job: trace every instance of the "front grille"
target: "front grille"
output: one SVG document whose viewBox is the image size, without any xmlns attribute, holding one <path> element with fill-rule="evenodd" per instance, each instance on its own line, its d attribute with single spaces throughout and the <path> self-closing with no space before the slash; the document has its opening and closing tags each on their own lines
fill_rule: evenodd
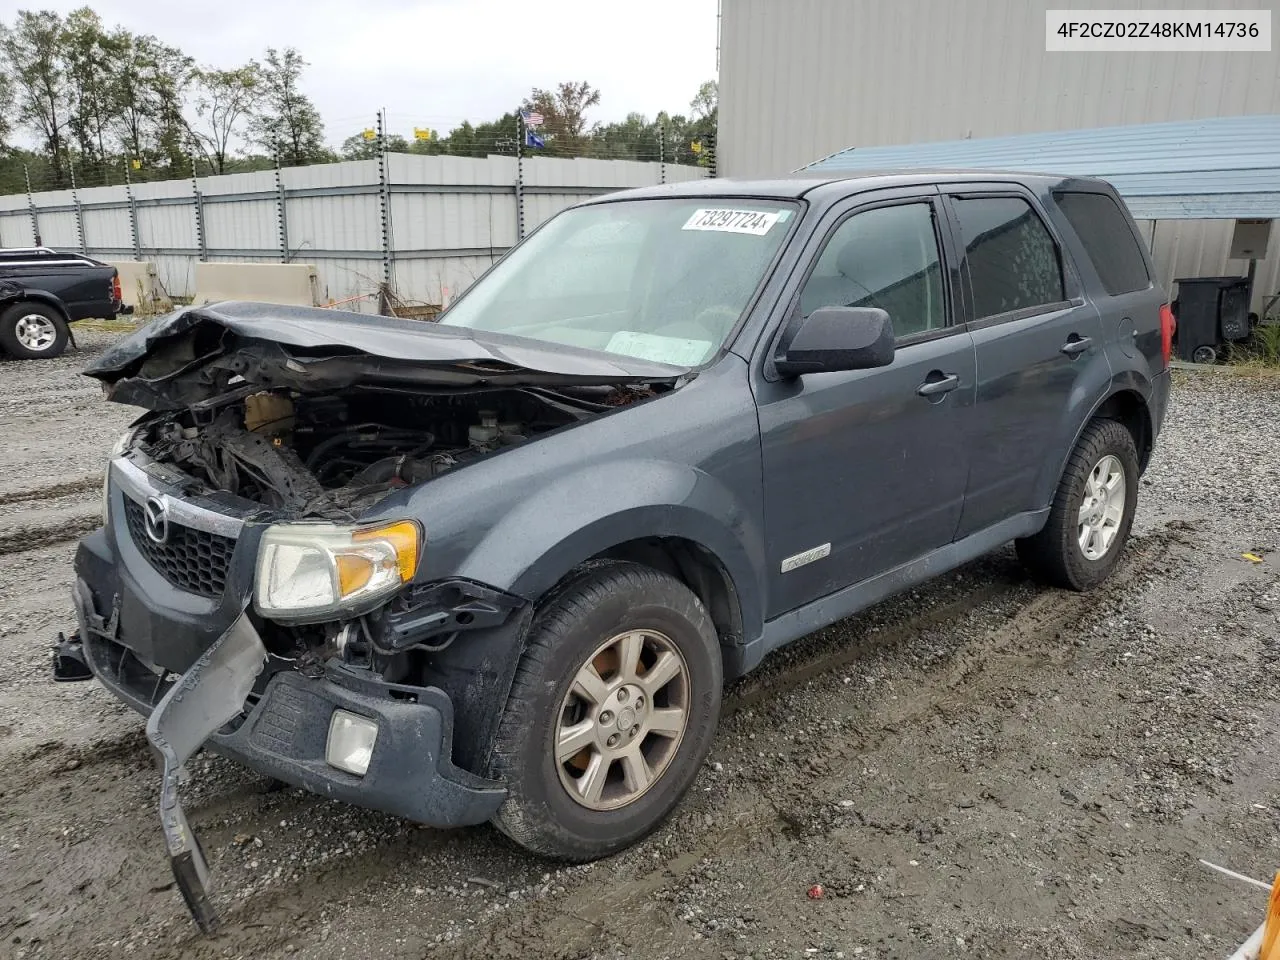
<svg viewBox="0 0 1280 960">
<path fill-rule="evenodd" d="M 229 564 L 236 543 L 235 539 L 199 530 L 170 521 L 168 525 L 168 536 L 165 543 L 156 543 L 146 532 L 143 506 L 126 496 L 124 500 L 126 523 L 135 546 L 154 568 L 175 587 L 209 598 L 220 598 L 224 592 Z"/>
</svg>

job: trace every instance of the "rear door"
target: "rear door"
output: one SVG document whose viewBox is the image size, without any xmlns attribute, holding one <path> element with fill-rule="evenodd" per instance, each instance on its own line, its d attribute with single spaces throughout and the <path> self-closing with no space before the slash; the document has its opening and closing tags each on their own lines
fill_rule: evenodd
<svg viewBox="0 0 1280 960">
<path fill-rule="evenodd" d="M 967 472 L 966 426 L 974 398 L 974 354 L 969 334 L 955 320 L 955 279 L 947 252 L 950 240 L 936 188 L 926 187 L 871 199 L 857 198 L 832 211 L 811 240 L 803 261 L 809 264 L 783 297 L 806 314 L 827 305 L 882 307 L 891 315 L 897 339 L 894 363 L 883 368 L 778 379 L 757 366 L 754 383 L 761 428 L 767 546 L 771 573 L 767 615 L 771 618 L 918 557 L 951 541 L 959 518 Z"/>
<path fill-rule="evenodd" d="M 1062 218 L 1062 236 L 1089 289 L 1097 291 L 1096 300 L 1109 350 L 1121 354 L 1112 358 L 1113 367 L 1128 367 L 1141 356 L 1147 376 L 1154 376 L 1165 369 L 1161 341 L 1160 307 L 1167 302 L 1164 291 L 1154 284 L 1151 269 L 1135 226 L 1115 196 L 1105 191 L 1102 185 L 1075 182 L 1053 191 L 1055 209 L 1050 208 L 1051 219 Z"/>
<path fill-rule="evenodd" d="M 957 536 L 962 538 L 1016 514 L 1042 508 L 1039 480 L 1048 461 L 1061 462 L 1062 426 L 1068 410 L 1076 409 L 1080 392 L 1092 392 L 1109 378 L 1103 330 L 1096 307 L 1084 297 L 1079 280 L 1038 200 L 1026 189 L 1013 184 L 956 186 L 944 190 L 945 200 L 963 252 L 962 272 L 966 314 L 977 354 L 976 403 L 970 436 L 969 479 Z"/>
</svg>

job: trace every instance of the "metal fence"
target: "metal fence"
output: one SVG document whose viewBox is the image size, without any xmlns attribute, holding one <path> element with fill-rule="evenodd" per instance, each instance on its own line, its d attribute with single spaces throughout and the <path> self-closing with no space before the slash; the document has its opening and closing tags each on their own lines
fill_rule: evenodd
<svg viewBox="0 0 1280 960">
<path fill-rule="evenodd" d="M 555 213 L 587 197 L 633 187 L 704 178 L 707 168 L 653 162 L 491 156 L 484 158 L 387 154 L 375 159 L 186 179 L 0 196 L 0 247 L 43 245 L 105 259 L 152 261 L 165 292 L 177 298 L 192 296 L 197 261 L 291 262 L 315 263 L 325 300 L 368 311 L 380 290 L 409 303 L 446 305 L 522 235 Z"/>
</svg>

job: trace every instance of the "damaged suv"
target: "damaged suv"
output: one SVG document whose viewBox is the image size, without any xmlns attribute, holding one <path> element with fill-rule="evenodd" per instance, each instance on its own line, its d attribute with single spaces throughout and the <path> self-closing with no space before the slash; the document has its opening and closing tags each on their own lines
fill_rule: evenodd
<svg viewBox="0 0 1280 960">
<path fill-rule="evenodd" d="M 530 851 L 579 861 L 609 855 L 652 831 L 691 785 L 714 737 L 724 680 L 745 674 L 773 649 L 1009 541 L 1042 580 L 1080 590 L 1102 581 L 1118 561 L 1166 404 L 1173 319 L 1128 214 L 1105 182 L 1020 175 L 907 174 L 874 177 L 703 182 L 632 191 L 590 201 L 555 216 L 493 267 L 436 324 L 235 302 L 178 311 L 122 340 L 88 368 L 112 400 L 147 408 L 113 450 L 104 490 L 104 527 L 83 539 L 75 560 L 78 634 L 60 646 L 56 663 L 68 674 L 80 664 L 141 713 L 163 763 L 161 819 L 175 874 L 197 922 L 212 925 L 206 863 L 177 798 L 178 769 L 202 745 L 317 793 L 444 828 L 490 821 Z"/>
</svg>

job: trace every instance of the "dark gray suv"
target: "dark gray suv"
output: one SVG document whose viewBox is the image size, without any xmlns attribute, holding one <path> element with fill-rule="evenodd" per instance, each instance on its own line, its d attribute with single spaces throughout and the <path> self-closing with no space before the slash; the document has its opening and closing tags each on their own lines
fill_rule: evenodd
<svg viewBox="0 0 1280 960">
<path fill-rule="evenodd" d="M 1173 318 L 1127 211 L 1106 182 L 1041 176 L 918 172 L 853 178 L 699 182 L 613 194 L 561 212 L 510 252 L 435 324 L 245 303 L 186 309 L 151 324 L 101 356 L 89 370 L 113 399 L 149 409 L 119 442 L 107 473 L 104 526 L 79 545 L 74 592 L 80 632 L 58 648 L 57 669 L 71 677 L 82 667 L 143 714 L 164 766 L 161 820 L 180 887 L 201 926 L 212 924 L 204 860 L 176 797 L 179 766 L 203 745 L 307 790 L 442 827 L 492 822 L 530 851 L 579 861 L 613 853 L 653 830 L 691 784 L 714 736 L 724 680 L 749 672 L 769 651 L 1011 540 L 1034 575 L 1055 586 L 1088 590 L 1114 569 L 1131 526 L 1139 484 L 1166 409 Z"/>
</svg>

